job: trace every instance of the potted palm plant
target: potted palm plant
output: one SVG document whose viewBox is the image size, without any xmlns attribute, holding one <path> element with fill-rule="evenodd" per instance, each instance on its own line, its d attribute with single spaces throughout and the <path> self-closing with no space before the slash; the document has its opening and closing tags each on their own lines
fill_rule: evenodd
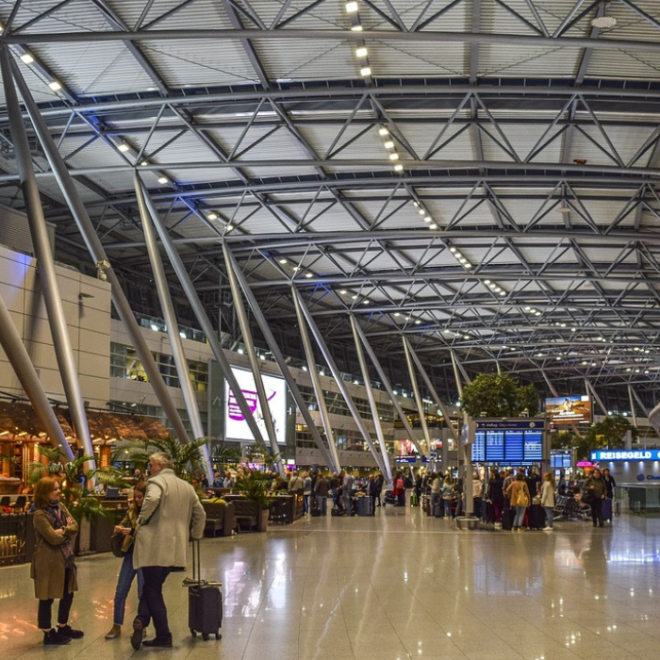
<svg viewBox="0 0 660 660">
<path fill-rule="evenodd" d="M 268 476 L 262 472 L 257 470 L 247 470 L 238 476 L 236 483 L 236 490 L 247 498 L 255 503 L 258 509 L 259 513 L 257 520 L 257 531 L 262 532 L 266 531 L 267 527 L 270 506 L 273 499 L 269 493 L 269 485 Z"/>
</svg>

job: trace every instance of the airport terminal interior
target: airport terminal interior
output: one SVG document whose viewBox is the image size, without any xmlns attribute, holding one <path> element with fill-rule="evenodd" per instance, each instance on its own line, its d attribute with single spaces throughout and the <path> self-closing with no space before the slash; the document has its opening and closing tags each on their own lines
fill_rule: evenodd
<svg viewBox="0 0 660 660">
<path fill-rule="evenodd" d="M 660 387 L 660 1 L 643 0 L 0 0 L 0 659 L 111 660 L 144 656 L 246 660 L 512 660 L 656 660 L 660 646 Z M 147 464 L 138 453 L 168 446 L 175 453 L 197 442 L 197 453 L 176 468 L 198 490 L 208 521 L 201 549 L 204 577 L 220 582 L 225 608 L 220 640 L 190 635 L 184 570 L 164 583 L 174 647 L 133 651 L 129 638 L 138 600 L 132 587 L 121 637 L 107 640 L 120 561 L 110 551 L 110 536 Z M 34 487 L 44 470 L 60 471 L 61 489 L 82 523 L 76 547 L 79 582 L 70 621 L 86 635 L 63 646 L 44 647 L 30 572 L 34 546 Z M 383 474 L 384 493 L 411 477 L 398 505 L 368 508 L 369 492 L 355 501 L 355 516 L 309 514 L 301 487 L 264 504 L 255 485 L 267 469 L 283 474 L 351 471 L 364 489 L 368 474 Z M 511 531 L 484 494 L 474 519 L 472 479 L 492 468 L 548 472 L 558 483 L 554 529 L 534 523 L 542 507 L 531 496 L 525 531 Z M 616 482 L 603 494 L 604 526 L 586 512 L 589 484 L 606 467 Z M 413 488 L 426 471 L 446 474 L 446 506 Z M 458 518 L 440 517 L 444 505 Z"/>
</svg>

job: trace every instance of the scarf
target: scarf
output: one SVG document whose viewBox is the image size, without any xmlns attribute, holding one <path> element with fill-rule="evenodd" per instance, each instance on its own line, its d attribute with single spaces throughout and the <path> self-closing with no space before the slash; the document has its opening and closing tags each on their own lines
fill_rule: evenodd
<svg viewBox="0 0 660 660">
<path fill-rule="evenodd" d="M 61 506 L 59 502 L 50 502 L 48 507 L 44 510 L 52 525 L 55 530 L 62 529 L 67 526 L 67 515 Z M 65 561 L 65 568 L 72 568 L 74 561 L 74 554 L 73 545 L 71 539 L 69 539 L 59 546 Z"/>
</svg>

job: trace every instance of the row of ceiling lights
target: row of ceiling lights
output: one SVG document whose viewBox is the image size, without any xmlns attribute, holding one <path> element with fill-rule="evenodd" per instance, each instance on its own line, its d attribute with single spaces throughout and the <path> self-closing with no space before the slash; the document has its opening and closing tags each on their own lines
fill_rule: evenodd
<svg viewBox="0 0 660 660">
<path fill-rule="evenodd" d="M 292 269 L 294 273 L 298 273 L 305 268 L 301 265 L 297 265 L 293 262 L 290 263 L 294 263 L 293 264 Z M 278 263 L 282 266 L 285 266 L 289 264 L 289 259 L 283 257 L 278 259 Z M 310 279 L 314 277 L 314 273 L 310 270 L 306 270 L 304 277 Z"/>
<path fill-rule="evenodd" d="M 214 222 L 222 220 L 219 215 L 213 211 L 206 214 L 206 220 Z M 226 221 L 225 228 L 227 232 L 233 231 L 234 226 L 230 223 Z"/>
<path fill-rule="evenodd" d="M 378 131 L 379 135 L 383 140 L 383 145 L 387 152 L 390 162 L 394 163 L 394 171 L 399 172 L 403 172 L 403 165 L 399 162 L 399 155 L 396 149 L 395 144 L 391 136 L 388 128 L 384 126 L 381 126 Z"/>
<path fill-rule="evenodd" d="M 425 223 L 427 223 L 430 230 L 434 230 L 438 228 L 438 226 L 428 212 L 419 201 L 413 201 L 413 204 L 418 210 L 419 215 L 421 215 Z M 465 268 L 472 268 L 471 263 Z"/>
</svg>

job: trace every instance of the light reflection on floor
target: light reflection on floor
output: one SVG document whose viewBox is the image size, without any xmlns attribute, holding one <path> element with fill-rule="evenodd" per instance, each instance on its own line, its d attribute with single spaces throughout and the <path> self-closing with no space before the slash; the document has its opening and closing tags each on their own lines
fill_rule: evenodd
<svg viewBox="0 0 660 660">
<path fill-rule="evenodd" d="M 660 576 L 658 571 L 660 519 L 621 516 L 612 529 L 594 529 L 587 523 L 558 523 L 555 533 L 457 532 L 448 521 L 425 518 L 419 510 L 386 509 L 373 518 L 314 519 L 286 527 L 271 527 L 267 535 L 244 534 L 231 539 L 206 540 L 202 548 L 207 577 L 224 581 L 225 618 L 222 641 L 192 640 L 187 629 L 187 597 L 179 575 L 172 575 L 165 586 L 175 640 L 174 650 L 138 652 L 137 657 L 156 653 L 159 658 L 257 660 L 397 660 L 425 659 L 462 660 L 571 660 L 651 660 L 660 657 Z M 127 635 L 108 643 L 102 637 L 111 624 L 112 600 L 119 561 L 106 555 L 79 560 L 80 591 L 73 604 L 76 623 L 86 631 L 85 639 L 63 648 L 43 648 L 35 625 L 36 605 L 27 567 L 0 568 L 0 660 L 51 658 L 58 660 L 120 660 L 134 656 Z M 134 593 L 129 601 L 126 621 L 131 622 L 136 604 Z"/>
</svg>

